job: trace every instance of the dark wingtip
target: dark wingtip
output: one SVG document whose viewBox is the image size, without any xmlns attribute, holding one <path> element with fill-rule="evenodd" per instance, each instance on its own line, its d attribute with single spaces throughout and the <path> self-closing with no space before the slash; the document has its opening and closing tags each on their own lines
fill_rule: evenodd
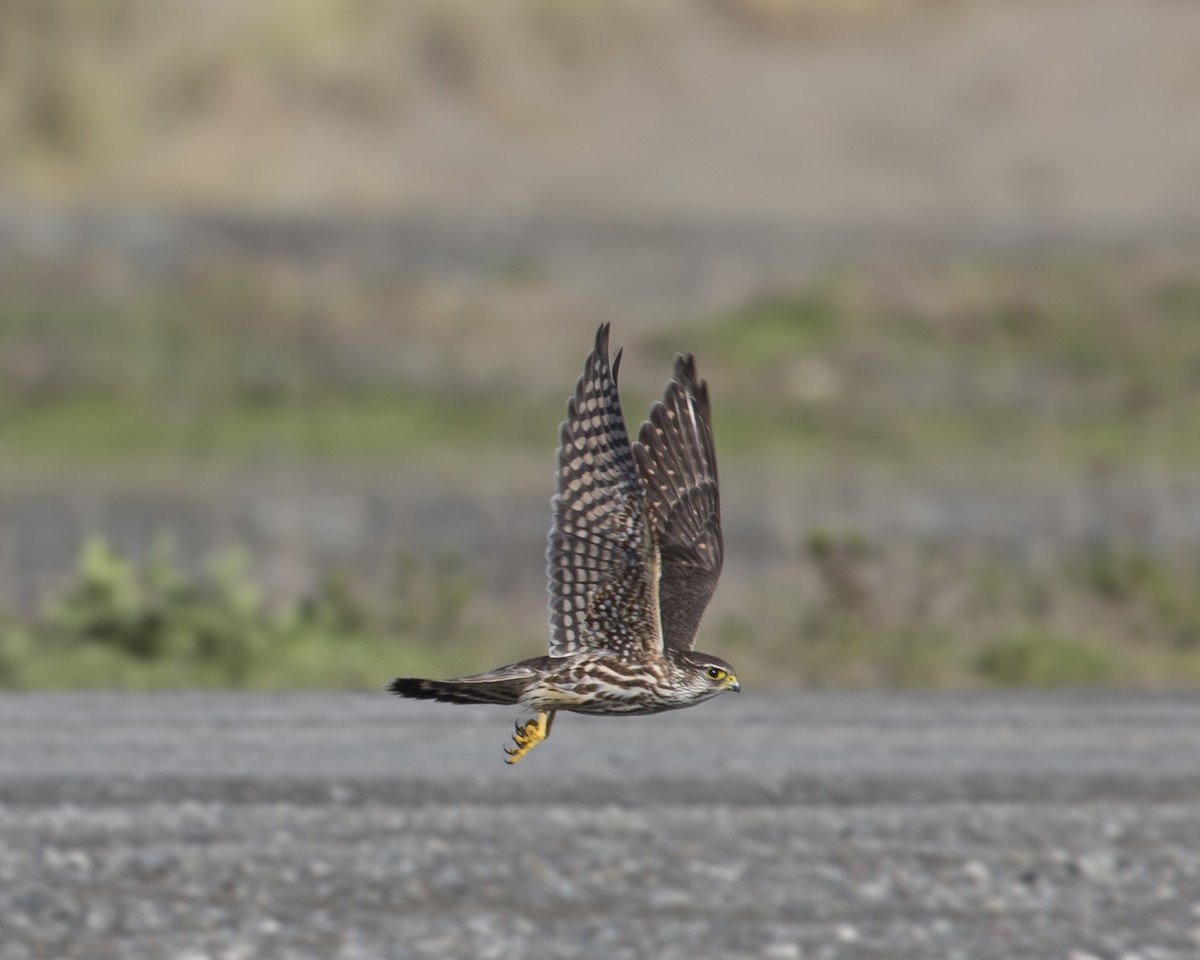
<svg viewBox="0 0 1200 960">
<path fill-rule="evenodd" d="M 708 406 L 707 382 L 697 377 L 695 359 L 692 353 L 676 355 L 673 378 L 686 392 L 691 394 L 701 405 Z"/>
<path fill-rule="evenodd" d="M 696 372 L 694 355 L 690 353 L 676 355 L 674 367 L 674 378 L 682 386 L 686 387 L 697 384 Z"/>
<path fill-rule="evenodd" d="M 593 363 L 593 357 L 603 365 L 607 365 L 610 369 L 611 377 L 615 385 L 617 379 L 623 350 L 618 350 L 613 361 L 609 362 L 609 345 L 610 323 L 605 322 L 600 324 L 597 330 L 593 355 L 588 358 L 588 367 Z M 585 378 L 581 378 L 577 387 L 578 394 Z"/>
</svg>

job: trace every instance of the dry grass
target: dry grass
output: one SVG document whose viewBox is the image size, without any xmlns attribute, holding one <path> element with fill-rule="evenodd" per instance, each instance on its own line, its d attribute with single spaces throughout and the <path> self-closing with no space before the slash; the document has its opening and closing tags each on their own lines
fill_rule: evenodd
<svg viewBox="0 0 1200 960">
<path fill-rule="evenodd" d="M 702 31 L 738 30 L 762 37 L 806 37 L 878 24 L 936 0 L 713 0 L 699 5 L 678 0 L 488 0 L 249 0 L 243 3 L 161 3 L 154 0 L 0 0 L 0 186 L 44 198 L 206 204 L 236 202 L 243 207 L 255 196 L 276 206 L 300 205 L 336 171 L 355 171 L 335 192 L 343 201 L 367 210 L 382 199 L 408 201 L 396 163 L 372 162 L 370 154 L 393 158 L 419 146 L 404 142 L 405 127 L 420 112 L 441 110 L 451 124 L 456 105 L 482 114 L 516 137 L 544 138 L 556 119 L 571 114 L 578 86 L 634 62 L 652 74 L 680 40 Z"/>
</svg>

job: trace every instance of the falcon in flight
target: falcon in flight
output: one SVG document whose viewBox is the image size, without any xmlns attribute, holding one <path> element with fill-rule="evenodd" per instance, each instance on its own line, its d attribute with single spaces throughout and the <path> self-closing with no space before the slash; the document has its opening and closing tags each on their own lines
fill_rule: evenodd
<svg viewBox="0 0 1200 960">
<path fill-rule="evenodd" d="M 388 689 L 403 697 L 463 704 L 515 704 L 536 717 L 517 724 L 506 762 L 515 763 L 549 735 L 557 711 L 599 715 L 651 714 L 690 706 L 741 686 L 729 662 L 693 649 L 698 624 L 718 582 L 723 556 L 717 471 L 706 382 L 697 379 L 692 355 L 676 356 L 673 379 L 631 445 L 620 405 L 617 382 L 621 351 L 609 363 L 609 325 L 601 325 L 560 429 L 553 526 L 548 536 L 547 565 L 550 617 L 549 654 L 471 676 L 445 680 L 397 677 Z"/>
</svg>

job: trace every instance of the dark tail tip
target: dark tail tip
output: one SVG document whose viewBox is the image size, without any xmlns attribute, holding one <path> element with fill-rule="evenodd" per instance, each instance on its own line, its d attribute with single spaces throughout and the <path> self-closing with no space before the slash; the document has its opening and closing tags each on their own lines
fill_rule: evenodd
<svg viewBox="0 0 1200 960">
<path fill-rule="evenodd" d="M 393 680 L 388 688 L 390 692 L 399 696 L 416 699 L 429 699 L 431 695 L 424 687 L 422 680 L 418 678 L 398 677 Z"/>
</svg>

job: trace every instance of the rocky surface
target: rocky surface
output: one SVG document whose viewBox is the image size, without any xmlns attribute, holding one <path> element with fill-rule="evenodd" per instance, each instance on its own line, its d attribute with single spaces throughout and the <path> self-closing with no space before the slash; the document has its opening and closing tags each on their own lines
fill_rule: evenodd
<svg viewBox="0 0 1200 960">
<path fill-rule="evenodd" d="M 1200 701 L 1184 697 L 811 695 L 731 698 L 679 714 L 630 721 L 561 717 L 551 740 L 513 770 L 500 763 L 509 712 L 402 703 L 376 695 L 254 696 L 185 694 L 144 696 L 46 695 L 0 697 L 0 958 L 285 958 L 492 957 L 1036 958 L 1150 960 L 1196 956 L 1200 941 Z"/>
</svg>

